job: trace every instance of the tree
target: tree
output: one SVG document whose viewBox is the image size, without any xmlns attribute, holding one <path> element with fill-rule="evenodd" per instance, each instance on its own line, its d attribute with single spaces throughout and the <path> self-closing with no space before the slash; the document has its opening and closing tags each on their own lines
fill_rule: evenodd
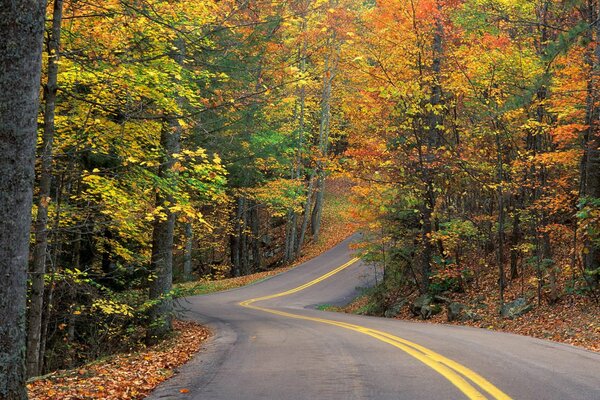
<svg viewBox="0 0 600 400">
<path fill-rule="evenodd" d="M 581 206 L 586 209 L 586 215 L 599 212 L 600 206 L 600 106 L 599 102 L 600 50 L 600 25 L 598 21 L 600 14 L 600 4 L 593 0 L 587 0 L 582 7 L 585 21 L 590 25 L 586 35 L 589 42 L 585 55 L 585 61 L 588 69 L 585 123 L 587 128 L 584 134 L 584 151 L 581 165 L 582 193 Z M 600 229 L 596 228 L 592 218 L 592 224 L 588 226 L 584 249 L 583 259 L 588 281 L 595 287 L 600 281 Z"/>
<path fill-rule="evenodd" d="M 0 146 L 0 271 L 3 277 L 0 287 L 0 313 L 3 321 L 0 327 L 0 397 L 9 400 L 27 399 L 25 387 L 25 321 L 26 289 L 34 168 L 42 44 L 44 28 L 45 2 L 37 0 L 26 0 L 21 2 L 5 1 L 0 4 L 0 33 L 3 39 L 0 43 Z"/>
<path fill-rule="evenodd" d="M 534 275 L 527 283 L 521 281 L 522 293 L 529 284 L 539 299 L 552 304 L 561 297 L 561 285 L 596 287 L 598 248 L 600 241 L 598 196 L 595 191 L 597 178 L 597 86 L 598 52 L 597 1 L 566 2 L 513 0 L 416 0 L 407 2 L 387 0 L 356 6 L 357 23 L 353 25 L 358 43 L 343 54 L 344 112 L 349 122 L 349 159 L 354 175 L 363 182 L 356 196 L 364 206 L 377 204 L 378 210 L 365 213 L 372 228 L 366 256 L 398 269 L 398 285 L 392 290 L 409 294 L 416 286 L 422 293 L 465 289 L 465 276 L 493 273 L 498 289 L 494 299 L 499 304 L 505 303 L 506 287 L 520 283 L 505 276 L 510 252 L 510 276 Z"/>
<path fill-rule="evenodd" d="M 41 154 L 41 165 L 36 220 L 34 226 L 35 240 L 31 270 L 31 292 L 28 313 L 27 358 L 27 376 L 36 376 L 40 371 L 40 364 L 43 360 L 43 354 L 40 350 L 41 344 L 42 322 L 44 292 L 48 246 L 48 206 L 51 199 L 51 186 L 53 162 L 53 146 L 55 131 L 55 114 L 58 85 L 58 66 L 60 54 L 60 40 L 63 5 L 63 0 L 55 0 L 53 6 L 52 23 L 47 42 L 48 53 L 47 70 L 47 80 L 44 90 L 44 115 Z"/>
</svg>

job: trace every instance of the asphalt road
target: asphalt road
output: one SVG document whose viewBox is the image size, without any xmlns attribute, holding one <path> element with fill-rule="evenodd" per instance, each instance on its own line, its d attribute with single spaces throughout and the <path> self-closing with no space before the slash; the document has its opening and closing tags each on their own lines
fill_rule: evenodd
<svg viewBox="0 0 600 400">
<path fill-rule="evenodd" d="M 180 369 L 179 374 L 157 388 L 148 399 L 244 400 L 403 399 L 463 399 L 600 400 L 600 354 L 548 341 L 468 327 L 437 325 L 319 311 L 314 307 L 323 304 L 346 304 L 357 294 L 358 288 L 370 285 L 374 278 L 374 272 L 358 261 L 353 262 L 348 240 L 332 250 L 290 271 L 253 285 L 211 295 L 192 297 L 181 303 L 186 317 L 210 326 L 216 334 L 193 360 Z"/>
</svg>

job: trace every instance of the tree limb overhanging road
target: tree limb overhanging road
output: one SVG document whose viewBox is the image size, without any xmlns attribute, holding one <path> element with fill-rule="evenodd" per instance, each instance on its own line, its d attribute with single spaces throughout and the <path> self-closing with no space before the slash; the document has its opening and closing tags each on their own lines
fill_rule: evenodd
<svg viewBox="0 0 600 400">
<path fill-rule="evenodd" d="M 467 327 L 416 323 L 397 320 L 318 311 L 315 307 L 321 304 L 341 305 L 350 301 L 362 287 L 373 284 L 374 272 L 352 256 L 349 239 L 322 255 L 276 277 L 242 288 L 214 294 L 189 298 L 182 302 L 185 317 L 208 325 L 216 333 L 204 349 L 173 378 L 157 388 L 148 399 L 178 398 L 211 400 L 304 399 L 467 399 L 600 400 L 600 354 L 549 341 Z"/>
</svg>

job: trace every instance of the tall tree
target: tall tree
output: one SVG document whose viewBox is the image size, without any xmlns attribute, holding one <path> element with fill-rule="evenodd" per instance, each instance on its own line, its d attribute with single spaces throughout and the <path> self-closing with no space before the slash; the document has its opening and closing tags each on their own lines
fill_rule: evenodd
<svg viewBox="0 0 600 400">
<path fill-rule="evenodd" d="M 165 212 L 157 215 L 154 222 L 152 238 L 152 250 L 151 261 L 153 274 L 150 284 L 149 298 L 157 303 L 150 310 L 150 326 L 147 333 L 147 342 L 152 343 L 161 338 L 172 329 L 172 320 L 173 304 L 171 297 L 173 277 L 173 259 L 174 233 L 176 218 L 176 212 L 172 209 L 176 204 L 175 197 L 166 190 L 161 192 L 159 188 L 156 195 L 156 206 Z M 172 185 L 177 185 L 174 176 L 178 173 L 176 167 L 176 157 L 181 149 L 182 126 L 177 116 L 167 115 L 164 119 L 160 141 L 164 154 L 158 173 L 158 178 L 164 180 Z M 179 66 L 183 66 L 185 55 L 185 45 L 182 39 L 177 38 L 174 44 L 171 56 Z M 176 100 L 179 109 L 183 110 L 184 98 L 177 95 Z"/>
<path fill-rule="evenodd" d="M 47 71 L 47 81 L 43 90 L 44 113 L 41 154 L 41 166 L 37 207 L 37 214 L 34 229 L 35 241 L 31 271 L 31 291 L 28 315 L 27 356 L 27 374 L 31 377 L 40 373 L 40 364 L 44 354 L 40 352 L 41 342 L 42 318 L 48 244 L 48 208 L 50 200 L 53 162 L 53 146 L 55 131 L 55 117 L 56 99 L 58 87 L 58 70 L 60 51 L 60 41 L 63 5 L 63 0 L 55 0 L 53 7 L 52 25 L 48 34 L 47 47 L 48 58 Z"/>
<path fill-rule="evenodd" d="M 8 400 L 27 399 L 25 387 L 25 310 L 29 239 L 31 216 L 39 89 L 41 69 L 41 56 L 44 27 L 45 1 L 34 0 L 12 1 L 7 0 L 0 3 L 0 71 L 0 177 L 0 273 L 3 277 L 0 286 L 0 313 L 2 320 L 0 327 L 0 398 Z"/>
<path fill-rule="evenodd" d="M 584 150 L 582 166 L 582 186 L 583 204 L 592 208 L 600 208 L 600 79 L 600 24 L 598 20 L 600 13 L 600 3 L 595 0 L 587 0 L 584 14 L 586 21 L 589 25 L 589 30 L 587 36 L 590 43 L 586 52 L 585 59 L 588 69 L 586 109 L 585 123 L 587 127 L 584 137 Z M 595 287 L 600 281 L 600 239 L 592 236 L 600 235 L 597 228 L 590 227 L 584 247 L 584 267 L 588 274 L 587 280 Z"/>
</svg>

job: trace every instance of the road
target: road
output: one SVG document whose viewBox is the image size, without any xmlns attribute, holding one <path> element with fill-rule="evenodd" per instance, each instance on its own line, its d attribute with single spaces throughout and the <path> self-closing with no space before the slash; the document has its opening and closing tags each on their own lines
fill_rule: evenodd
<svg viewBox="0 0 600 400">
<path fill-rule="evenodd" d="M 185 317 L 208 325 L 215 333 L 197 356 L 180 370 L 179 374 L 161 385 L 150 395 L 149 399 L 243 400 L 404 399 L 463 399 L 600 400 L 600 354 L 549 341 L 467 327 L 438 325 L 320 311 L 314 308 L 321 304 L 346 304 L 357 294 L 358 288 L 372 283 L 374 273 L 359 261 L 353 260 L 347 240 L 330 251 L 294 269 L 254 285 L 209 295 L 187 298 L 183 303 Z"/>
</svg>

